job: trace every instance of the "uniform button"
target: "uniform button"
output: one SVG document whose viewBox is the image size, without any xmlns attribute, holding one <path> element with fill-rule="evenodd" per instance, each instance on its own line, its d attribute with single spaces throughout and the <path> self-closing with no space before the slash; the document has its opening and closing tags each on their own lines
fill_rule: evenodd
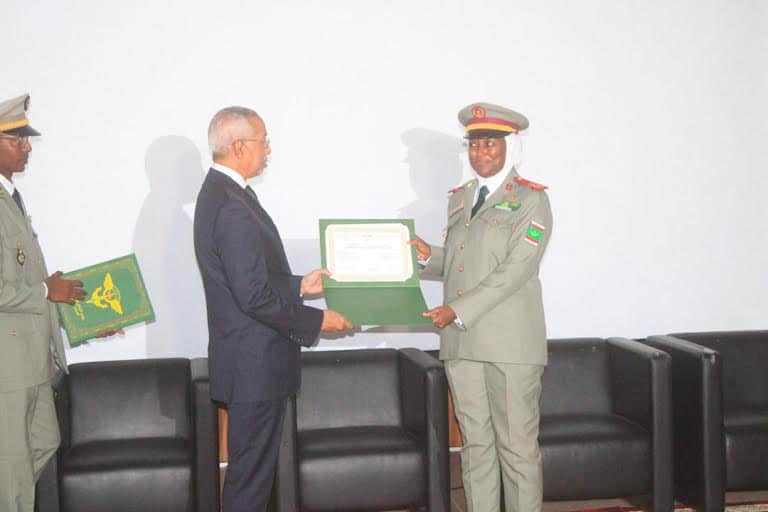
<svg viewBox="0 0 768 512">
<path fill-rule="evenodd" d="M 465 271 L 464 270 L 464 266 L 462 265 L 461 265 L 458 267 L 458 271 L 461 272 Z"/>
<path fill-rule="evenodd" d="M 470 224 L 469 223 L 468 221 L 466 224 L 465 222 L 465 228 L 468 228 Z"/>
<path fill-rule="evenodd" d="M 498 220 L 497 219 L 493 219 L 493 221 L 492 221 L 494 225 L 497 225 L 498 224 Z"/>
<path fill-rule="evenodd" d="M 458 295 L 459 297 L 463 295 L 463 291 L 462 289 L 458 289 L 456 293 L 457 293 L 457 297 Z"/>
<path fill-rule="evenodd" d="M 459 244 L 459 249 L 462 250 L 464 249 L 464 244 L 463 242 Z"/>
</svg>

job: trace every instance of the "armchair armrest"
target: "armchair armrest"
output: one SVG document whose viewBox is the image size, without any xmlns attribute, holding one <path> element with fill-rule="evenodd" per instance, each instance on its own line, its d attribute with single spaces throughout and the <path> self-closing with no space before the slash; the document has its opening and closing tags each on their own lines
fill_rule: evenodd
<svg viewBox="0 0 768 512">
<path fill-rule="evenodd" d="M 614 412 L 646 428 L 651 434 L 653 460 L 652 465 L 653 495 L 654 510 L 670 510 L 673 505 L 673 489 L 671 484 L 673 473 L 671 383 L 670 376 L 671 358 L 667 353 L 632 340 L 621 338 L 610 338 L 607 342 L 610 356 Z"/>
<path fill-rule="evenodd" d="M 219 488 L 218 411 L 215 404 L 211 401 L 207 358 L 197 358 L 190 361 L 190 366 L 192 394 L 192 402 L 194 410 L 194 420 L 196 468 L 195 482 L 196 486 L 197 512 L 219 511 Z"/>
<path fill-rule="evenodd" d="M 429 482 L 437 482 L 437 486 L 429 486 L 427 500 L 427 511 L 450 511 L 450 496 L 448 427 L 447 381 L 442 363 L 438 360 L 418 349 L 406 348 L 400 350 L 399 365 L 403 422 L 405 428 L 423 437 L 427 447 L 427 476 Z"/>
<path fill-rule="evenodd" d="M 68 382 L 68 374 L 61 372 L 57 372 L 51 382 L 54 400 L 60 433 L 61 441 L 59 452 L 63 452 L 69 449 L 70 445 L 70 423 L 69 416 L 70 402 Z"/>
<path fill-rule="evenodd" d="M 56 455 L 51 458 L 41 474 L 36 486 L 36 510 L 40 512 L 60 512 L 58 479 L 59 453 L 69 448 L 69 399 L 67 383 L 67 375 L 63 372 L 58 372 L 52 380 L 51 384 L 60 432 L 61 443 Z"/>
<path fill-rule="evenodd" d="M 707 512 L 724 509 L 725 475 L 723 429 L 722 388 L 722 359 L 716 351 L 672 336 L 652 336 L 644 341 L 647 345 L 666 351 L 672 357 L 672 388 L 674 448 L 676 461 L 675 474 L 676 491 L 680 499 Z"/>
</svg>

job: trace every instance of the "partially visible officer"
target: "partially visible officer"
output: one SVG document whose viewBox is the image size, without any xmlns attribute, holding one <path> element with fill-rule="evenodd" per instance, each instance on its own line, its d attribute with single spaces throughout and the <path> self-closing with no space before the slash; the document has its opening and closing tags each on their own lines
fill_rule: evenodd
<svg viewBox="0 0 768 512">
<path fill-rule="evenodd" d="M 0 420 L 0 510 L 11 512 L 33 512 L 35 484 L 47 462 L 55 453 L 60 442 L 58 425 L 50 383 L 56 372 L 67 370 L 56 302 L 72 303 L 85 297 L 81 282 L 62 279 L 60 271 L 48 276 L 42 253 L 21 196 L 13 181 L 13 174 L 24 171 L 31 148 L 29 137 L 41 135 L 30 126 L 26 114 L 30 96 L 26 95 L 0 103 L 0 263 Z"/>
<path fill-rule="evenodd" d="M 458 113 L 469 143 L 469 160 L 478 177 L 450 191 L 445 247 L 430 246 L 418 237 L 410 243 L 416 246 L 419 259 L 426 262 L 424 272 L 444 279 L 444 304 L 424 312 L 441 331 L 440 357 L 444 362 L 463 438 L 462 465 L 464 487 L 470 512 L 498 511 L 500 507 L 500 472 L 504 488 L 505 507 L 508 512 L 538 512 L 542 505 L 542 466 L 538 443 L 541 378 L 547 359 L 545 326 L 540 282 L 538 276 L 540 262 L 551 233 L 552 219 L 549 201 L 543 186 L 521 178 L 514 167 L 503 173 L 507 154 L 507 136 L 511 147 L 519 149 L 518 132 L 526 129 L 530 123 L 523 115 L 498 105 L 477 102 L 464 108 Z"/>
</svg>

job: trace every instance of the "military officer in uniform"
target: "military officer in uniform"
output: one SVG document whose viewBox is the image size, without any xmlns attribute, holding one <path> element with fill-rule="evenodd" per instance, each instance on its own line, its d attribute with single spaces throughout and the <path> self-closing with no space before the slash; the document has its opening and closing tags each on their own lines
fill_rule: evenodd
<svg viewBox="0 0 768 512">
<path fill-rule="evenodd" d="M 444 247 L 431 246 L 419 238 L 413 240 L 419 259 L 426 263 L 423 273 L 439 276 L 444 280 L 444 304 L 424 312 L 441 331 L 440 357 L 444 362 L 464 443 L 461 457 L 464 488 L 470 512 L 498 511 L 500 507 L 500 479 L 503 484 L 507 512 L 534 512 L 542 510 L 542 467 L 538 443 L 541 378 L 547 359 L 545 326 L 540 282 L 538 276 L 540 262 L 552 230 L 552 216 L 545 187 L 520 177 L 514 167 L 504 172 L 507 155 L 507 137 L 518 145 L 517 134 L 530 124 L 523 115 L 498 105 L 476 102 L 459 111 L 459 120 L 465 127 L 470 162 L 478 177 L 450 191 Z"/>
<path fill-rule="evenodd" d="M 29 124 L 26 114 L 30 96 L 26 95 L 0 103 L 0 250 L 0 420 L 0 510 L 11 512 L 32 512 L 34 508 L 34 488 L 40 473 L 59 445 L 59 432 L 50 383 L 56 372 L 67 370 L 58 316 L 54 302 L 73 303 L 85 297 L 81 282 L 62 279 L 60 271 L 48 276 L 42 253 L 21 196 L 13 181 L 13 174 L 24 171 L 31 148 L 29 137 L 40 135 Z"/>
</svg>

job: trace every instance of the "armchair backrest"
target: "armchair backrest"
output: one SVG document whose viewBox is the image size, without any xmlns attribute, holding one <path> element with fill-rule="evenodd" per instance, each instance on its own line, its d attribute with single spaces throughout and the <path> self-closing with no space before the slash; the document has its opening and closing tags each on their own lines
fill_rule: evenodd
<svg viewBox="0 0 768 512">
<path fill-rule="evenodd" d="M 191 439 L 193 434 L 190 382 L 190 364 L 188 359 L 177 358 L 83 363 L 71 365 L 67 382 L 69 401 L 69 416 L 70 446 L 89 442 L 133 438 L 176 438 Z"/>
<path fill-rule="evenodd" d="M 363 349 L 357 350 L 302 352 L 302 385 L 296 399 L 298 431 L 344 427 L 375 426 L 400 426 L 402 422 L 399 369 L 399 352 L 394 349 Z"/>
<path fill-rule="evenodd" d="M 722 368 L 723 407 L 725 411 L 752 409 L 768 409 L 768 343 L 768 331 L 730 331 L 724 332 L 675 333 L 670 335 L 710 348 L 720 353 Z"/>
<path fill-rule="evenodd" d="M 568 414 L 609 414 L 612 409 L 611 380 L 609 355 L 606 341 L 598 338 L 576 338 L 548 340 L 548 364 L 542 377 L 542 395 L 540 407 L 542 416 Z"/>
</svg>

